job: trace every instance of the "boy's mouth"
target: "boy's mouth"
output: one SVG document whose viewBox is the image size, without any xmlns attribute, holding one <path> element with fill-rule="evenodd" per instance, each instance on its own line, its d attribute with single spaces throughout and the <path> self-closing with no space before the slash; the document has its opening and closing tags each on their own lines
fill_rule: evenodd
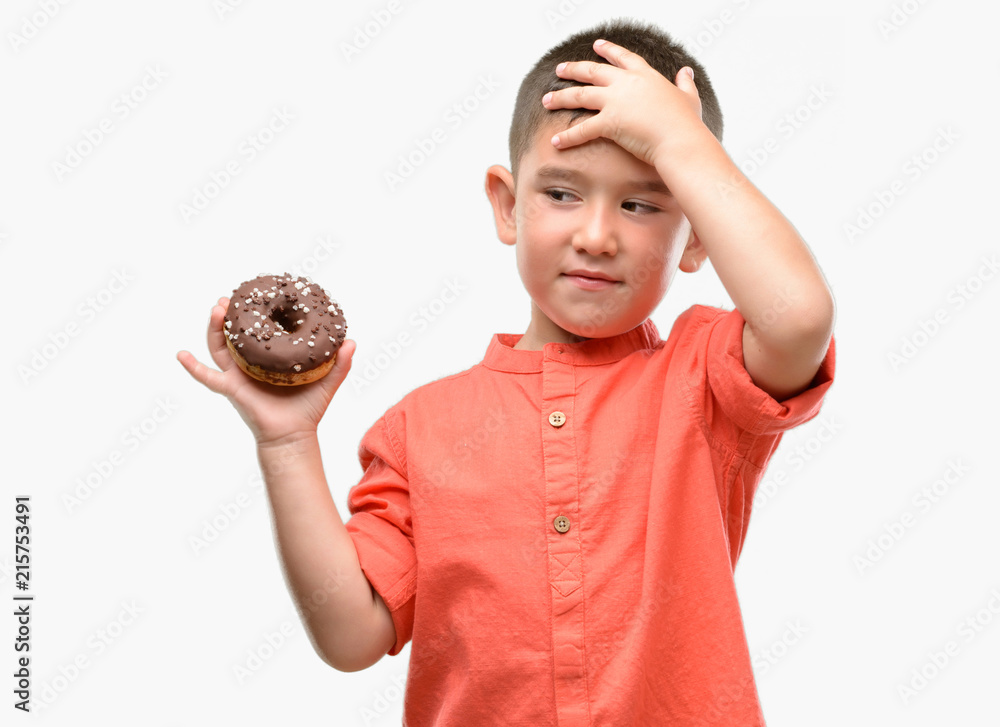
<svg viewBox="0 0 1000 727">
<path fill-rule="evenodd" d="M 562 273 L 562 275 L 575 285 L 585 290 L 603 290 L 615 285 L 618 281 L 607 274 L 600 271 L 581 269 L 576 269 Z"/>
</svg>

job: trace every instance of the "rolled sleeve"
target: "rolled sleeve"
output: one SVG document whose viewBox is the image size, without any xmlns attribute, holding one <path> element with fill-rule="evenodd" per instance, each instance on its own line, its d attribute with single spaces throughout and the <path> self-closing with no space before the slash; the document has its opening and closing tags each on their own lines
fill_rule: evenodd
<svg viewBox="0 0 1000 727">
<path fill-rule="evenodd" d="M 382 597 L 391 613 L 396 633 L 396 642 L 388 653 L 396 655 L 412 637 L 417 568 L 413 537 L 409 490 L 404 459 L 398 453 L 404 449 L 395 447 L 388 413 L 375 423 L 362 439 L 358 454 L 364 473 L 359 483 L 349 491 L 348 507 L 352 516 L 345 525 L 355 544 L 361 567 L 372 586 Z"/>
<path fill-rule="evenodd" d="M 835 344 L 832 338 L 825 356 L 809 386 L 797 395 L 779 402 L 755 385 L 745 367 L 743 355 L 743 333 L 745 320 L 737 310 L 730 311 L 706 306 L 695 306 L 689 311 L 692 316 L 692 334 L 697 340 L 696 347 L 704 352 L 704 359 L 692 374 L 702 385 L 707 384 L 705 395 L 711 399 L 710 406 L 701 408 L 709 415 L 709 426 L 713 429 L 725 428 L 724 423 L 718 421 L 721 415 L 739 429 L 755 435 L 775 435 L 795 427 L 813 418 L 819 413 L 825 394 L 833 382 L 835 365 Z"/>
</svg>

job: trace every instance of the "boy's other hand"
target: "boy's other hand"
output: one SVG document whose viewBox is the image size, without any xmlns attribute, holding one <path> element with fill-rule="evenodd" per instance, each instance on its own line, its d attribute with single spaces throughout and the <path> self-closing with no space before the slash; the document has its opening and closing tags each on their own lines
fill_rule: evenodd
<svg viewBox="0 0 1000 727">
<path fill-rule="evenodd" d="M 701 119 L 701 104 L 691 68 L 685 67 L 679 71 L 673 84 L 638 55 L 612 42 L 597 40 L 594 45 L 595 52 L 609 60 L 610 64 L 588 61 L 568 62 L 557 67 L 556 73 L 560 78 L 593 84 L 568 88 L 552 92 L 543 97 L 543 104 L 548 110 L 584 108 L 599 110 L 598 114 L 587 118 L 553 137 L 553 144 L 562 150 L 599 137 L 610 139 L 645 163 L 655 167 L 658 160 L 670 158 L 671 150 L 684 148 L 692 134 L 711 134 Z"/>
<path fill-rule="evenodd" d="M 272 444 L 302 436 L 315 434 L 317 427 L 333 396 L 344 380 L 350 368 L 356 344 L 352 339 L 345 340 L 338 352 L 336 362 L 328 374 L 315 382 L 298 386 L 277 386 L 260 382 L 245 374 L 236 363 L 228 350 L 223 331 L 223 321 L 230 299 L 223 297 L 212 310 L 207 333 L 208 346 L 212 358 L 221 371 L 214 370 L 200 362 L 188 351 L 179 351 L 177 358 L 191 376 L 211 390 L 227 397 L 250 428 L 258 444 Z"/>
</svg>

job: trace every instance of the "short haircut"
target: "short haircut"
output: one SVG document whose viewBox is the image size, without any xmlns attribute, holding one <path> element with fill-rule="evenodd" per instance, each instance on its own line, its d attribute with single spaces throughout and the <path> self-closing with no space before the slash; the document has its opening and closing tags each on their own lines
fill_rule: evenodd
<svg viewBox="0 0 1000 727">
<path fill-rule="evenodd" d="M 702 108 L 702 119 L 711 132 L 721 141 L 723 129 L 722 114 L 707 72 L 682 46 L 654 24 L 622 17 L 574 34 L 545 53 L 524 78 L 518 91 L 509 134 L 509 149 L 512 172 L 516 181 L 520 159 L 530 149 L 535 137 L 542 126 L 557 116 L 568 117 L 569 124 L 584 116 L 597 114 L 595 109 L 545 109 L 541 100 L 546 92 L 587 84 L 560 78 L 554 70 L 559 62 L 588 60 L 605 63 L 609 62 L 594 51 L 593 42 L 601 37 L 640 55 L 652 67 L 673 83 L 677 73 L 685 66 L 693 68 Z"/>
</svg>

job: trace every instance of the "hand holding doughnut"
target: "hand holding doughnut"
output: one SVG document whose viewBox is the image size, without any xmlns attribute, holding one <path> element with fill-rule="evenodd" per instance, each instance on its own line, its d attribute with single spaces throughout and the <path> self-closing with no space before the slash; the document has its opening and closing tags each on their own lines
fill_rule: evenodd
<svg viewBox="0 0 1000 727">
<path fill-rule="evenodd" d="M 301 435 L 314 433 L 330 402 L 349 372 L 356 346 L 354 341 L 345 338 L 336 355 L 334 363 L 328 374 L 310 386 L 275 386 L 252 379 L 242 371 L 229 351 L 224 326 L 225 316 L 233 301 L 223 296 L 213 308 L 209 321 L 207 335 L 208 346 L 212 359 L 221 371 L 212 368 L 197 360 L 189 351 L 180 351 L 176 357 L 193 378 L 210 390 L 227 397 L 250 428 L 259 444 L 281 441 Z"/>
</svg>

